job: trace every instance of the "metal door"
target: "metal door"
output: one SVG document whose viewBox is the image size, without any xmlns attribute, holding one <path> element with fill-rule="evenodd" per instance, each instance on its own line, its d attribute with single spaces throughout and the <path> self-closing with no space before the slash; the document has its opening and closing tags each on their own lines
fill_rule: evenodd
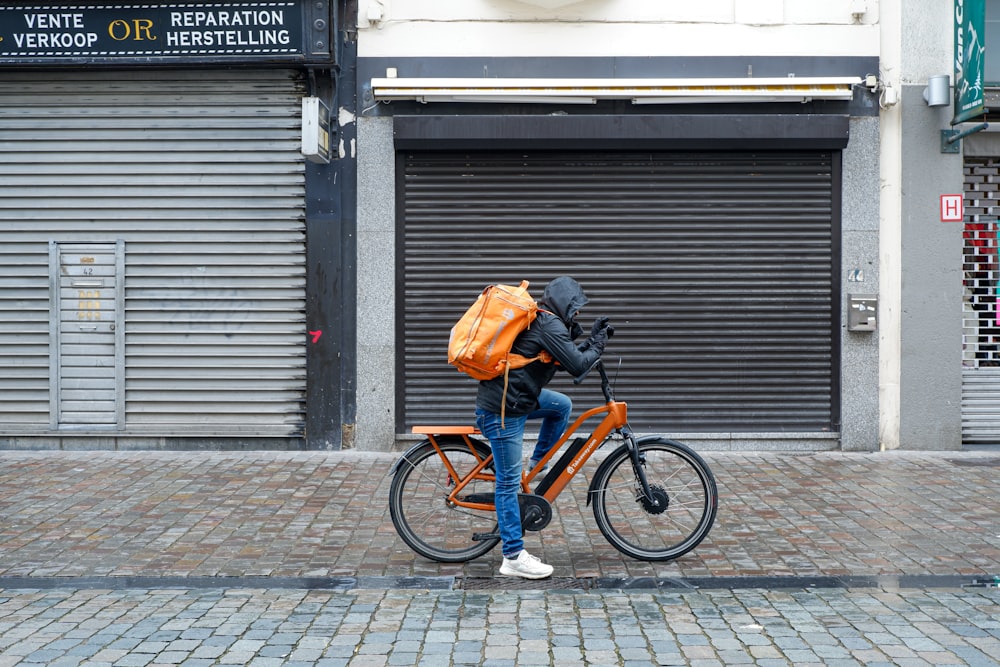
<svg viewBox="0 0 1000 667">
<path fill-rule="evenodd" d="M 106 427 L 120 429 L 123 425 L 124 409 L 121 390 L 123 370 L 122 340 L 123 318 L 121 280 L 124 262 L 124 243 L 83 244 L 50 242 L 50 261 L 54 311 L 60 315 L 52 321 L 51 396 L 51 427 L 61 429 Z"/>
</svg>

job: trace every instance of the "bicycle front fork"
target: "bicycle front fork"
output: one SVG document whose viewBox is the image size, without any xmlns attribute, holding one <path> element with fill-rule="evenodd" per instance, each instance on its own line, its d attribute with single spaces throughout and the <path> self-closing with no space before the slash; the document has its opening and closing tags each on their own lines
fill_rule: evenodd
<svg viewBox="0 0 1000 667">
<path fill-rule="evenodd" d="M 634 474 L 642 492 L 642 497 L 637 499 L 645 502 L 649 506 L 656 507 L 658 504 L 658 500 L 654 495 L 651 489 L 645 473 L 644 462 L 641 456 L 638 448 L 638 444 L 633 433 L 629 427 L 625 425 L 620 431 L 627 449 L 631 458 Z"/>
</svg>

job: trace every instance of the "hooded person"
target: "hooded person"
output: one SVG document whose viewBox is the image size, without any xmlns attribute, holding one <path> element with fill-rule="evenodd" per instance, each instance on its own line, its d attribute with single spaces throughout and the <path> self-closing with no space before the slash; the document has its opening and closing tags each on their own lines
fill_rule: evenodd
<svg viewBox="0 0 1000 667">
<path fill-rule="evenodd" d="M 495 503 L 503 554 L 500 574 L 538 580 L 550 576 L 554 569 L 528 553 L 524 548 L 518 496 L 520 489 L 524 430 L 527 419 L 542 419 L 537 441 L 530 461 L 533 468 L 559 439 L 567 427 L 572 407 L 572 401 L 564 394 L 545 388 L 560 367 L 575 377 L 584 373 L 601 357 L 608 339 L 608 318 L 599 318 L 595 321 L 589 338 L 578 345 L 575 341 L 583 332 L 575 319 L 588 300 L 581 286 L 570 276 L 554 278 L 545 288 L 535 321 L 516 338 L 511 351 L 529 358 L 538 356 L 541 351 L 547 351 L 553 361 L 539 360 L 520 368 L 510 370 L 506 379 L 502 376 L 479 383 L 476 405 L 477 427 L 489 440 L 493 452 L 496 475 Z"/>
</svg>

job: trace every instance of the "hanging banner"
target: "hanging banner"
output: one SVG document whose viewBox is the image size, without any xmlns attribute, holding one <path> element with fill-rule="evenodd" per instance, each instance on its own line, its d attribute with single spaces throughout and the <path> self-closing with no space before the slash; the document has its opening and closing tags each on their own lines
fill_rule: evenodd
<svg viewBox="0 0 1000 667">
<path fill-rule="evenodd" d="M 105 63 L 150 64 L 160 61 L 208 62 L 235 61 L 262 61 L 275 62 L 328 60 L 330 55 L 329 0 L 264 0 L 200 3 L 154 0 L 143 2 L 63 2 L 48 4 L 36 2 L 7 2 L 0 6 L 0 65 Z"/>
<path fill-rule="evenodd" d="M 984 102 L 985 34 L 985 0 L 955 0 L 954 9 L 954 112 L 953 125 L 976 118 L 984 114 Z"/>
</svg>

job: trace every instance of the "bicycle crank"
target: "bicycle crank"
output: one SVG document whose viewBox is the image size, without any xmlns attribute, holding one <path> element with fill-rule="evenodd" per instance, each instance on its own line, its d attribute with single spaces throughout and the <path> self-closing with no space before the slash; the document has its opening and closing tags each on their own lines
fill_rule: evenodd
<svg viewBox="0 0 1000 667">
<path fill-rule="evenodd" d="M 540 531 L 548 525 L 552 517 L 552 507 L 548 500 L 542 496 L 534 494 L 519 493 L 518 496 L 521 518 L 522 528 L 529 531 Z"/>
</svg>

